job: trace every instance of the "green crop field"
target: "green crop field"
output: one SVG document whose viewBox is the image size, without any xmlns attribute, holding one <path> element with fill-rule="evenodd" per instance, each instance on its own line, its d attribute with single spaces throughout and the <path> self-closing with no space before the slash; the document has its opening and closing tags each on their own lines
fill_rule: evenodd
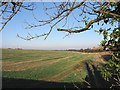
<svg viewBox="0 0 120 90">
<path fill-rule="evenodd" d="M 96 64 L 104 63 L 104 62 L 101 57 L 100 54 L 96 53 L 86 53 L 67 51 L 61 51 L 43 50 L 23 50 L 7 49 L 3 49 L 2 52 L 2 77 L 7 78 L 18 78 L 23 79 L 40 80 L 56 82 L 81 82 L 83 77 L 84 78 L 85 78 L 87 74 L 86 66 L 85 63 L 92 63 L 98 65 Z"/>
</svg>

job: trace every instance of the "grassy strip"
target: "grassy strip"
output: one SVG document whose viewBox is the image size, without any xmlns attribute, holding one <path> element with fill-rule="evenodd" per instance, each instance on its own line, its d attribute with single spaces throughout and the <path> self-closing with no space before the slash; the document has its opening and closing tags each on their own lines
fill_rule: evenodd
<svg viewBox="0 0 120 90">
<path fill-rule="evenodd" d="M 16 78 L 32 79 L 39 80 L 48 80 L 55 81 L 66 82 L 70 82 L 74 81 L 76 82 L 80 81 L 77 76 L 75 76 L 76 74 L 79 75 L 81 74 L 83 78 L 86 76 L 87 72 L 83 62 L 86 62 L 87 60 L 91 60 L 95 58 L 93 54 L 85 54 L 77 53 L 62 51 L 49 51 L 25 50 L 10 50 L 8 53 L 6 49 L 4 53 L 5 54 L 3 59 L 3 63 L 7 61 L 11 62 L 12 63 L 16 63 L 16 64 L 8 66 L 7 67 L 6 65 L 6 70 L 18 70 L 18 71 L 4 71 L 3 72 L 3 77 Z M 23 70 L 24 68 L 24 71 L 20 71 L 19 70 Z M 3 70 L 5 69 L 5 67 L 3 67 Z M 23 55 L 24 56 L 19 56 L 19 55 Z M 28 59 L 30 60 L 26 60 L 26 58 Z M 8 57 L 9 59 L 5 58 Z M 21 60 L 18 60 L 19 58 Z M 81 72 L 79 70 L 80 68 Z M 67 57 L 69 58 L 64 58 Z M 15 53 L 15 57 L 14 55 Z M 15 60 L 16 58 L 17 60 Z M 20 58 L 21 57 L 23 58 Z M 15 59 L 12 59 L 13 58 Z"/>
</svg>

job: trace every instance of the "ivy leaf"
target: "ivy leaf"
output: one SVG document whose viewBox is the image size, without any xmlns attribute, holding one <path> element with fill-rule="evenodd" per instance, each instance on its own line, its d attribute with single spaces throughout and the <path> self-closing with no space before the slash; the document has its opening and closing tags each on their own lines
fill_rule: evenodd
<svg viewBox="0 0 120 90">
<path fill-rule="evenodd" d="M 102 23 L 102 27 L 104 24 L 105 23 Z"/>
<path fill-rule="evenodd" d="M 88 23 L 87 19 L 86 21 L 85 19 L 85 25 L 89 24 Z"/>
<path fill-rule="evenodd" d="M 104 39 L 107 39 L 108 35 L 108 32 L 105 30 L 103 33 Z"/>
<path fill-rule="evenodd" d="M 103 31 L 101 28 L 99 31 L 100 35 Z"/>
<path fill-rule="evenodd" d="M 99 25 L 99 21 L 97 24 Z"/>
<path fill-rule="evenodd" d="M 93 25 L 90 27 L 93 28 Z"/>
</svg>

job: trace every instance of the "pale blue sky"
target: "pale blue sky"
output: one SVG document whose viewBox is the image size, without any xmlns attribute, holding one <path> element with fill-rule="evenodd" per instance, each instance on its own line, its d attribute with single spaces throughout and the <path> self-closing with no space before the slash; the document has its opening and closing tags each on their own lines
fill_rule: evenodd
<svg viewBox="0 0 120 90">
<path fill-rule="evenodd" d="M 31 41 L 26 41 L 18 37 L 17 38 L 17 33 L 18 34 L 24 37 L 28 35 L 29 32 L 31 35 L 38 34 L 38 35 L 43 33 L 48 30 L 49 30 L 49 25 L 43 27 L 39 27 L 30 29 L 25 29 L 26 25 L 26 21 L 31 23 L 35 21 L 34 20 L 32 16 L 32 12 L 24 10 L 23 11 L 17 14 L 6 26 L 2 32 L 2 42 L 1 41 L 0 39 L 0 43 L 2 43 L 3 48 L 16 48 L 33 49 L 47 49 L 51 50 L 58 49 L 69 49 L 73 48 L 75 49 L 86 48 L 90 48 L 95 46 L 96 47 L 101 43 L 99 42 L 103 39 L 102 35 L 100 35 L 93 31 L 99 28 L 97 25 L 94 25 L 94 28 L 89 31 L 83 32 L 79 34 L 73 34 L 68 37 L 64 38 L 63 37 L 68 33 L 62 32 L 58 32 L 56 28 L 53 29 L 53 30 L 46 40 L 45 41 L 43 37 L 37 39 L 29 40 Z M 45 19 L 46 18 L 44 14 L 40 9 L 43 7 L 38 5 L 37 4 L 37 9 L 39 9 L 39 11 L 37 10 L 34 11 L 35 14 L 38 18 L 39 16 Z M 72 24 L 73 18 L 69 18 L 68 21 L 68 25 L 71 26 Z M 61 24 L 58 24 L 57 27 L 61 28 Z M 74 22 L 77 24 L 79 23 Z M 51 3 L 47 4 L 50 5 L 50 4 Z M 74 12 L 77 13 L 77 12 L 78 11 Z M 0 35 L 1 37 L 1 32 Z"/>
</svg>

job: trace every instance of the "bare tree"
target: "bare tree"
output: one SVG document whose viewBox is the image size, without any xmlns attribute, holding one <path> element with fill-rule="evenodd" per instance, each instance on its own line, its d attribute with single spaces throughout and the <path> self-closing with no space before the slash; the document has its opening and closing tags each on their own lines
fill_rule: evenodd
<svg viewBox="0 0 120 90">
<path fill-rule="evenodd" d="M 53 5 L 50 7 L 45 6 L 46 3 L 43 2 L 43 7 L 44 5 L 45 14 L 50 18 L 46 20 L 42 20 L 41 17 L 37 17 L 33 15 L 34 18 L 38 24 L 32 24 L 32 26 L 29 22 L 27 28 L 29 29 L 46 25 L 50 25 L 50 28 L 48 32 L 44 34 L 40 35 L 33 36 L 29 34 L 26 38 L 20 37 L 22 38 L 26 40 L 30 40 L 38 37 L 45 36 L 46 36 L 45 39 L 46 39 L 53 29 L 56 26 L 60 23 L 63 22 L 63 25 L 56 30 L 61 31 L 68 32 L 67 36 L 68 35 L 71 33 L 78 33 L 89 30 L 94 27 L 94 23 L 98 23 L 98 25 L 102 23 L 102 24 L 104 28 L 104 23 L 109 24 L 111 24 L 114 19 L 114 23 L 116 19 L 116 18 L 120 18 L 120 14 L 118 13 L 119 9 L 119 6 L 117 9 L 115 4 L 120 3 L 116 2 L 87 2 L 87 0 L 83 0 L 83 2 L 76 2 L 76 0 L 73 1 L 75 2 L 70 2 L 69 0 L 65 2 L 58 2 L 60 3 L 55 2 L 51 2 Z M 22 10 L 21 8 L 29 10 L 33 10 L 33 1 L 32 3 L 18 2 L 2 2 L 0 5 L 1 8 L 2 6 L 2 12 L 0 15 L 1 17 L 2 15 L 2 23 L 1 21 L 2 27 L 0 31 L 4 28 L 9 21 L 19 12 L 20 12 L 20 8 Z M 77 22 L 81 24 L 74 25 L 74 21 L 73 23 L 73 26 L 65 28 L 67 25 L 68 19 L 72 17 Z M 53 11 L 53 13 L 50 13 L 50 11 Z M 19 35 L 17 36 L 21 37 Z M 75 13 L 76 12 L 78 13 Z"/>
<path fill-rule="evenodd" d="M 1 11 L 0 15 L 1 19 L 0 17 L 1 21 L 0 23 L 2 27 L 0 29 L 0 33 L 11 19 L 12 21 L 12 19 L 19 11 L 20 13 L 22 8 L 23 9 L 30 10 L 30 11 L 34 10 L 34 6 L 33 3 L 28 3 L 24 4 L 23 2 L 1 2 L 0 5 L 0 13 Z"/>
<path fill-rule="evenodd" d="M 116 18 L 120 18 L 120 14 L 118 12 L 120 7 L 116 8 L 117 6 L 113 5 L 119 3 L 117 2 L 86 2 L 86 0 L 85 0 L 82 2 L 76 2 L 76 0 L 74 2 L 70 2 L 69 0 L 66 2 L 61 2 L 57 3 L 53 2 L 53 7 L 48 7 L 44 5 L 47 3 L 43 3 L 45 12 L 49 19 L 45 20 L 41 20 L 41 18 L 39 17 L 35 17 L 34 15 L 34 18 L 37 22 L 39 24 L 28 24 L 28 26 L 29 30 L 31 28 L 43 26 L 48 24 L 49 26 L 50 24 L 50 28 L 48 32 L 48 33 L 42 35 L 42 36 L 46 35 L 45 39 L 46 39 L 53 29 L 56 26 L 60 23 L 62 22 L 64 24 L 60 27 L 56 30 L 61 31 L 68 32 L 68 36 L 71 33 L 79 33 L 84 31 L 91 30 L 93 27 L 95 23 L 102 25 L 103 28 L 104 26 L 104 24 L 110 24 L 113 22 L 111 21 L 117 22 Z M 67 24 L 69 18 L 74 18 L 75 21 L 81 24 L 82 25 L 76 24 L 78 25 L 74 25 L 68 28 L 64 28 L 68 25 Z M 29 35 L 30 36 L 29 39 L 31 39 L 36 38 Z M 50 13 L 50 11 L 53 11 L 53 13 Z M 38 37 L 40 36 L 35 36 Z M 78 13 L 75 13 L 76 12 Z"/>
</svg>

